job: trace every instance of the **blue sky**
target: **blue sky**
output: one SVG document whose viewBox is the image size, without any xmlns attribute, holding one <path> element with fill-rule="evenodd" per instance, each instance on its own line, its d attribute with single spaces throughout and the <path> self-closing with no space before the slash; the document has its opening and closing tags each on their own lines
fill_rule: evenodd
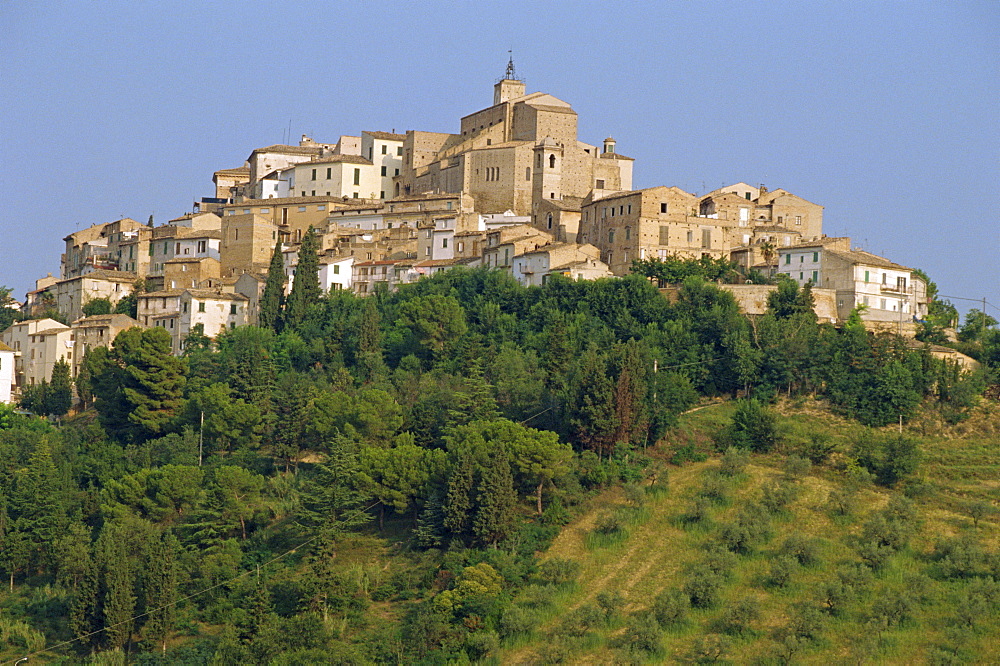
<svg viewBox="0 0 1000 666">
<path fill-rule="evenodd" d="M 636 159 L 634 186 L 675 185 L 698 194 L 739 180 L 787 189 L 825 207 L 824 233 L 853 236 L 855 244 L 900 263 L 926 270 L 945 295 L 990 301 L 987 311 L 1000 320 L 1000 2 L 703 2 L 625 3 L 563 2 L 185 2 L 0 2 L 0 188 L 9 196 L 0 234 L 0 282 L 22 296 L 39 276 L 58 272 L 63 236 L 77 229 L 125 216 L 162 223 L 189 210 L 194 199 L 212 194 L 212 171 L 241 165 L 252 149 L 306 133 L 321 142 L 366 130 L 458 131 L 458 118 L 492 103 L 492 83 L 503 73 L 509 48 L 529 91 L 543 90 L 571 103 L 579 115 L 580 139 L 594 144 L 613 134 L 619 151 Z M 955 299 L 962 311 L 975 303 Z"/>
</svg>

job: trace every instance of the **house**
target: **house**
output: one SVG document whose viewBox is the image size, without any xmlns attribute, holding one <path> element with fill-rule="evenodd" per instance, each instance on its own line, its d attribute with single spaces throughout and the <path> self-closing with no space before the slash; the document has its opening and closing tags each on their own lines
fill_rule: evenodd
<svg viewBox="0 0 1000 666">
<path fill-rule="evenodd" d="M 54 364 L 61 359 L 73 363 L 73 341 L 71 328 L 52 319 L 45 318 L 15 322 L 0 335 L 0 342 L 14 351 L 14 385 L 19 388 L 28 385 L 33 385 L 50 380 Z"/>
<path fill-rule="evenodd" d="M 802 285 L 808 282 L 820 287 L 836 291 L 838 317 L 844 321 L 856 306 L 865 306 L 861 316 L 866 322 L 877 322 L 900 331 L 911 328 L 913 320 L 925 318 L 928 306 L 925 282 L 911 269 L 874 254 L 851 248 L 849 237 L 827 238 L 778 249 L 778 271 Z"/>
<path fill-rule="evenodd" d="M 599 262 L 600 250 L 592 245 L 580 245 L 568 243 L 550 243 L 513 257 L 511 271 L 514 277 L 524 286 L 540 286 L 546 283 L 550 273 L 557 272 L 564 275 L 573 274 L 574 266 L 578 276 L 594 274 L 601 276 L 609 275 L 606 264 Z"/>
<path fill-rule="evenodd" d="M 0 341 L 0 403 L 7 404 L 12 403 L 12 397 L 15 379 L 15 351 L 5 344 Z"/>
<path fill-rule="evenodd" d="M 400 175 L 402 166 L 403 144 L 407 135 L 380 131 L 363 131 L 361 135 L 361 148 L 360 155 L 366 157 L 372 163 L 374 171 L 379 180 L 377 190 L 379 199 L 386 199 L 388 195 L 394 191 L 393 184 L 393 178 Z"/>
<path fill-rule="evenodd" d="M 92 300 L 104 298 L 109 300 L 113 306 L 120 300 L 131 293 L 137 277 L 134 273 L 110 270 L 95 270 L 79 276 L 58 281 L 50 289 L 54 294 L 57 311 L 71 321 L 84 316 L 83 307 Z"/>
<path fill-rule="evenodd" d="M 372 200 L 379 199 L 380 188 L 383 187 L 377 166 L 364 157 L 356 155 L 334 155 L 330 154 L 307 162 L 298 163 L 294 168 L 293 182 L 289 187 L 290 197 L 328 197 Z"/>
<path fill-rule="evenodd" d="M 528 225 L 515 225 L 486 232 L 486 243 L 482 253 L 482 265 L 489 268 L 503 268 L 510 272 L 513 258 L 530 250 L 536 249 L 553 241 L 553 236 Z"/>
<path fill-rule="evenodd" d="M 248 308 L 249 298 L 241 294 L 199 289 L 184 289 L 145 294 L 139 298 L 139 316 L 144 325 L 166 329 L 171 337 L 172 353 L 179 354 L 183 352 L 185 340 L 199 324 L 203 334 L 214 339 L 220 332 L 248 324 Z"/>
<path fill-rule="evenodd" d="M 141 326 L 140 322 L 125 314 L 110 314 L 108 315 L 96 315 L 79 319 L 73 322 L 71 327 L 73 348 L 71 363 L 72 376 L 77 376 L 86 353 L 91 349 L 98 347 L 110 348 L 114 340 L 120 332 L 129 328 Z"/>
</svg>

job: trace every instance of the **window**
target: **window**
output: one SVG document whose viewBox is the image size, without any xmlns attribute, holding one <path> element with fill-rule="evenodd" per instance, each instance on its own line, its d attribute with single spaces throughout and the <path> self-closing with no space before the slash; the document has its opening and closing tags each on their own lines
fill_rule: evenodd
<svg viewBox="0 0 1000 666">
<path fill-rule="evenodd" d="M 384 177 L 387 176 L 387 167 L 385 166 L 381 166 L 380 175 Z"/>
<path fill-rule="evenodd" d="M 176 243 L 175 250 L 175 254 L 180 254 L 181 252 L 181 245 L 180 243 Z"/>
<path fill-rule="evenodd" d="M 298 206 L 297 208 L 298 212 L 306 212 L 306 206 Z M 304 197 L 304 192 L 303 195 Z"/>
<path fill-rule="evenodd" d="M 198 305 L 198 312 L 203 313 L 205 312 L 205 303 L 203 302 L 199 302 Z"/>
<path fill-rule="evenodd" d="M 702 248 L 711 248 L 711 229 L 702 229 Z"/>
<path fill-rule="evenodd" d="M 610 208 L 610 215 L 611 217 L 615 217 L 615 207 L 613 206 L 611 207 Z"/>
<path fill-rule="evenodd" d="M 386 153 L 387 155 L 387 145 L 384 145 L 384 143 L 381 147 L 381 154 L 385 155 Z"/>
<path fill-rule="evenodd" d="M 669 245 L 669 226 L 659 226 L 659 244 L 664 246 Z"/>
<path fill-rule="evenodd" d="M 688 245 L 692 244 L 693 242 L 693 231 L 689 230 L 686 234 L 686 241 Z"/>
<path fill-rule="evenodd" d="M 360 183 L 360 173 L 361 173 L 359 168 L 355 168 L 354 171 L 353 184 L 355 185 L 359 185 Z"/>
<path fill-rule="evenodd" d="M 525 167 L 525 180 L 530 182 L 531 178 L 531 168 L 529 167 Z"/>
<path fill-rule="evenodd" d="M 785 263 L 786 265 L 791 263 L 791 256 L 790 254 L 786 254 L 785 257 Z"/>
<path fill-rule="evenodd" d="M 317 211 L 325 211 L 325 204 L 321 204 L 316 206 Z"/>
<path fill-rule="evenodd" d="M 402 153 L 402 148 L 401 146 L 396 148 L 396 155 L 398 156 L 402 156 L 403 152 Z"/>
<path fill-rule="evenodd" d="M 397 167 L 394 171 L 394 175 L 398 176 L 400 172 L 400 171 Z"/>
<path fill-rule="evenodd" d="M 814 252 L 813 255 L 813 263 L 818 262 L 818 252 Z"/>
<path fill-rule="evenodd" d="M 555 168 L 556 160 L 556 158 L 554 154 L 549 156 L 549 168 Z"/>
<path fill-rule="evenodd" d="M 610 243 L 614 243 L 614 237 L 615 235 L 614 230 L 609 230 L 608 235 L 608 242 Z"/>
<path fill-rule="evenodd" d="M 385 198 L 385 191 L 380 191 L 380 198 L 383 199 Z"/>
<path fill-rule="evenodd" d="M 887 309 L 886 306 L 886 299 L 882 298 L 881 300 L 880 298 L 880 309 L 884 310 Z"/>
<path fill-rule="evenodd" d="M 801 225 L 802 223 L 802 216 L 796 216 L 795 219 L 795 224 L 797 225 Z"/>
<path fill-rule="evenodd" d="M 359 198 L 359 194 L 358 192 L 354 192 L 352 195 L 352 198 Z"/>
<path fill-rule="evenodd" d="M 230 314 L 233 315 L 237 314 L 237 304 L 233 303 L 231 304 L 230 305 Z"/>
<path fill-rule="evenodd" d="M 625 227 L 625 240 L 631 240 L 631 227 Z"/>
<path fill-rule="evenodd" d="M 270 212 L 270 209 L 268 208 L 261 208 L 259 212 L 262 214 L 265 214 Z"/>
<path fill-rule="evenodd" d="M 504 253 L 504 265 L 508 265 L 509 263 L 510 258 L 509 256 L 510 250 L 509 248 L 505 248 Z"/>
<path fill-rule="evenodd" d="M 457 251 L 461 253 L 462 252 L 464 252 L 464 242 L 458 242 L 457 245 Z"/>
<path fill-rule="evenodd" d="M 595 184 L 595 188 L 598 189 L 605 189 L 605 180 L 603 179 L 597 179 Z"/>
<path fill-rule="evenodd" d="M 317 178 L 317 169 L 313 168 L 311 171 L 311 180 L 315 181 Z"/>
<path fill-rule="evenodd" d="M 442 238 L 442 248 L 448 248 L 448 238 L 446 237 L 444 238 Z"/>
<path fill-rule="evenodd" d="M 340 265 L 338 264 L 334 264 L 333 267 L 333 272 L 336 276 L 340 274 Z"/>
<path fill-rule="evenodd" d="M 870 281 L 870 273 L 867 269 L 864 273 L 864 282 L 867 283 Z"/>
<path fill-rule="evenodd" d="M 316 195 L 316 191 L 314 190 L 311 191 L 311 196 L 315 197 Z"/>
<path fill-rule="evenodd" d="M 813 271 L 812 274 L 811 280 L 814 284 L 818 284 L 818 271 Z"/>
<path fill-rule="evenodd" d="M 625 206 L 621 205 L 619 207 L 619 215 L 623 215 L 624 213 L 624 207 Z"/>
<path fill-rule="evenodd" d="M 627 214 L 629 214 L 630 215 L 632 211 L 632 207 L 631 204 L 628 204 L 627 207 Z"/>
</svg>

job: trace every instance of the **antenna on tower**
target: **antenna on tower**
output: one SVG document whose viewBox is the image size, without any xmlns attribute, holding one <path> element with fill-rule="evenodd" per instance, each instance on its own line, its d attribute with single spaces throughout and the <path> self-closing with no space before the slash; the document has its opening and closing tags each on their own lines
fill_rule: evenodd
<svg viewBox="0 0 1000 666">
<path fill-rule="evenodd" d="M 515 71 L 515 67 L 512 58 L 512 49 L 509 49 L 508 52 L 509 56 L 509 60 L 507 65 L 504 78 L 507 80 L 517 80 Z"/>
</svg>

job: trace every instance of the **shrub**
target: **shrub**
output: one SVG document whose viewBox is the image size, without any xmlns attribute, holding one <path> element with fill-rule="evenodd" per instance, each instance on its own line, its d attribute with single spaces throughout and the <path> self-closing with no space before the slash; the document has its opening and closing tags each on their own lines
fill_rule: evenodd
<svg viewBox="0 0 1000 666">
<path fill-rule="evenodd" d="M 830 440 L 828 435 L 820 433 L 810 433 L 808 442 L 801 444 L 797 447 L 797 452 L 812 463 L 817 465 L 825 462 L 836 448 L 836 444 Z"/>
<path fill-rule="evenodd" d="M 728 636 L 717 634 L 708 634 L 695 639 L 685 656 L 687 660 L 697 664 L 716 663 L 725 660 L 732 648 L 732 641 Z"/>
<path fill-rule="evenodd" d="M 538 620 L 538 614 L 533 610 L 520 606 L 512 606 L 504 609 L 500 616 L 498 627 L 501 636 L 505 638 L 519 634 L 523 634 L 531 632 L 537 624 Z"/>
<path fill-rule="evenodd" d="M 833 515 L 838 516 L 849 516 L 856 512 L 857 508 L 857 492 L 853 490 L 844 488 L 830 490 L 826 504 L 826 510 Z"/>
<path fill-rule="evenodd" d="M 629 623 L 625 633 L 618 641 L 619 646 L 630 651 L 650 654 L 659 652 L 662 646 L 661 642 L 660 627 L 650 613 L 643 613 L 634 616 Z"/>
<path fill-rule="evenodd" d="M 628 483 L 623 487 L 624 496 L 627 503 L 633 507 L 640 508 L 645 505 L 645 489 L 637 483 Z"/>
<path fill-rule="evenodd" d="M 682 525 L 689 526 L 695 524 L 706 522 L 710 516 L 710 502 L 706 498 L 698 497 L 688 504 L 686 508 L 678 515 L 677 519 Z"/>
<path fill-rule="evenodd" d="M 682 624 L 686 619 L 687 608 L 690 604 L 690 598 L 679 589 L 673 588 L 662 591 L 654 600 L 652 610 L 653 616 L 661 627 L 665 628 Z"/>
<path fill-rule="evenodd" d="M 722 504 L 728 501 L 729 485 L 726 480 L 717 476 L 713 475 L 705 477 L 701 486 L 698 490 L 698 496 L 704 498 L 717 504 Z"/>
<path fill-rule="evenodd" d="M 879 434 L 866 429 L 854 443 L 853 452 L 859 465 L 873 474 L 878 484 L 889 487 L 916 471 L 919 464 L 920 454 L 917 440 L 898 434 Z"/>
<path fill-rule="evenodd" d="M 796 638 L 814 642 L 819 639 L 826 621 L 822 610 L 814 603 L 804 601 L 794 603 L 790 609 L 790 619 L 786 629 L 789 635 Z"/>
<path fill-rule="evenodd" d="M 777 551 L 783 555 L 790 556 L 803 566 L 810 566 L 815 564 L 819 558 L 818 552 L 819 548 L 816 540 L 797 533 L 788 536 Z"/>
<path fill-rule="evenodd" d="M 735 477 L 743 473 L 749 461 L 749 456 L 746 451 L 733 447 L 729 447 L 722 456 L 719 469 L 719 473 L 728 477 Z"/>
<path fill-rule="evenodd" d="M 561 622 L 557 631 L 560 634 L 570 636 L 584 636 L 588 631 L 602 622 L 604 618 L 604 614 L 596 607 L 589 604 L 585 604 L 570 612 Z"/>
<path fill-rule="evenodd" d="M 878 625 L 892 627 L 908 622 L 912 617 L 915 605 L 913 598 L 907 591 L 889 590 L 877 597 L 872 606 L 870 617 L 870 621 Z"/>
<path fill-rule="evenodd" d="M 769 586 L 780 588 L 786 587 L 790 582 L 795 571 L 798 567 L 798 563 L 793 557 L 786 555 L 782 555 L 772 559 L 766 581 Z"/>
<path fill-rule="evenodd" d="M 734 447 L 748 449 L 755 452 L 767 452 L 773 449 L 779 440 L 776 425 L 776 418 L 773 412 L 756 399 L 738 399 L 731 423 L 717 436 L 716 443 L 722 448 Z"/>
<path fill-rule="evenodd" d="M 777 514 L 785 510 L 790 503 L 794 501 L 798 494 L 798 488 L 788 481 L 772 482 L 764 483 L 761 487 L 761 504 L 766 512 L 773 514 Z"/>
<path fill-rule="evenodd" d="M 732 552 L 745 555 L 751 553 L 759 545 L 767 540 L 770 536 L 770 528 L 766 513 L 759 511 L 755 511 L 750 507 L 744 507 L 737 515 L 735 521 L 721 525 L 717 540 L 723 547 Z"/>
<path fill-rule="evenodd" d="M 728 605 L 717 623 L 717 628 L 723 633 L 734 635 L 742 635 L 752 632 L 751 625 L 758 620 L 760 615 L 759 602 L 755 598 L 745 597 Z"/>
<path fill-rule="evenodd" d="M 807 459 L 793 454 L 785 458 L 783 466 L 786 476 L 789 480 L 798 480 L 809 473 L 811 469 L 812 463 Z"/>
<path fill-rule="evenodd" d="M 978 539 L 971 535 L 963 535 L 958 537 L 944 539 L 936 542 L 930 558 L 937 562 L 938 569 L 941 576 L 946 579 L 967 578 L 988 575 L 990 561 L 988 555 L 983 549 Z"/>
<path fill-rule="evenodd" d="M 701 608 L 710 608 L 715 606 L 719 599 L 723 582 L 723 578 L 706 567 L 702 566 L 694 569 L 690 574 L 682 589 L 689 599 L 692 607 Z"/>
<path fill-rule="evenodd" d="M 619 614 L 625 603 L 624 597 L 617 591 L 610 592 L 606 591 L 601 591 L 596 596 L 596 603 L 603 613 L 606 621 L 609 621 Z"/>
<path fill-rule="evenodd" d="M 465 650 L 471 660 L 481 660 L 491 653 L 496 651 L 500 645 L 500 637 L 496 631 L 486 630 L 482 630 L 468 633 L 465 640 Z"/>
<path fill-rule="evenodd" d="M 574 581 L 578 575 L 581 567 L 579 562 L 569 559 L 557 558 L 554 558 L 543 561 L 539 566 L 535 577 L 542 583 L 553 585 L 561 585 Z"/>
</svg>

